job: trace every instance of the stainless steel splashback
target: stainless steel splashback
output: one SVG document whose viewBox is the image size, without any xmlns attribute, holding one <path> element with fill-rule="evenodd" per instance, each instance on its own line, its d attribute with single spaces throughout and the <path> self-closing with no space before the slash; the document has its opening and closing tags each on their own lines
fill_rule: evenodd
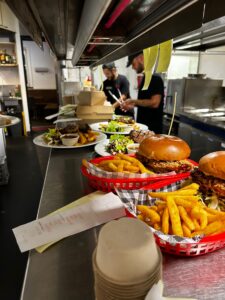
<svg viewBox="0 0 225 300">
<path fill-rule="evenodd" d="M 218 100 L 221 96 L 222 88 L 222 80 L 207 79 L 196 79 L 184 78 L 182 79 L 168 80 L 167 94 L 165 108 L 165 112 L 170 113 L 173 111 L 174 97 L 175 92 L 177 91 L 177 99 L 176 112 L 178 113 L 184 111 L 185 108 L 208 108 L 213 109 L 217 106 Z"/>
</svg>

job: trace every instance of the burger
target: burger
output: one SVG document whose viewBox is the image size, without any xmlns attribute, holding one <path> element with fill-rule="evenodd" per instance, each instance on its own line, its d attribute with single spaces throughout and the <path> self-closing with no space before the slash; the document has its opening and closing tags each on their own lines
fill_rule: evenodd
<svg viewBox="0 0 225 300">
<path fill-rule="evenodd" d="M 213 152 L 202 157 L 199 162 L 199 168 L 195 169 L 191 174 L 192 180 L 200 185 L 199 189 L 202 194 L 203 201 L 209 206 L 213 208 L 218 208 L 225 211 L 225 151 L 216 151 L 218 152 Z"/>
<path fill-rule="evenodd" d="M 177 173 L 183 173 L 191 171 L 193 167 L 192 163 L 187 160 L 191 152 L 190 148 L 187 143 L 178 137 L 165 135 L 156 134 L 145 139 L 140 143 L 139 149 L 137 153 L 137 158 L 148 168 L 156 173 L 165 173 L 173 171 Z"/>
</svg>

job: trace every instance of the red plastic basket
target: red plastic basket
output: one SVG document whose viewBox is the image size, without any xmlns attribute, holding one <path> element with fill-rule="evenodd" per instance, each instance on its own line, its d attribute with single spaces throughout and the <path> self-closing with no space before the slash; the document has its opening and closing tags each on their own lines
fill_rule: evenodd
<svg viewBox="0 0 225 300">
<path fill-rule="evenodd" d="M 87 177 L 89 184 L 95 189 L 100 190 L 106 192 L 114 191 L 116 187 L 117 188 L 130 190 L 133 189 L 138 189 L 143 188 L 143 187 L 156 182 L 168 180 L 172 180 L 177 181 L 189 177 L 190 173 L 190 172 L 183 173 L 174 175 L 170 175 L 162 177 L 163 176 L 158 176 L 146 178 L 106 178 L 95 176 L 91 174 L 88 172 L 86 167 L 82 166 L 81 168 L 82 174 L 86 177 Z M 98 164 L 103 160 L 109 160 L 114 158 L 114 156 L 108 156 L 106 157 L 95 158 L 89 162 L 94 163 Z M 192 163 L 196 165 L 196 162 L 191 161 Z"/>
<path fill-rule="evenodd" d="M 179 256 L 188 256 L 186 257 L 195 256 L 206 254 L 220 249 L 224 247 L 225 247 L 225 233 L 221 233 L 216 235 L 204 237 L 201 241 L 194 243 L 180 243 L 172 244 L 168 242 L 163 240 L 158 236 L 154 234 L 157 245 L 161 248 L 162 252 L 163 252 Z M 172 179 L 174 180 L 167 180 L 155 183 L 151 185 L 146 186 L 144 189 L 149 189 L 154 190 L 165 187 L 168 185 L 177 181 L 177 180 Z M 135 217 L 127 211 L 126 210 L 127 217 Z"/>
</svg>

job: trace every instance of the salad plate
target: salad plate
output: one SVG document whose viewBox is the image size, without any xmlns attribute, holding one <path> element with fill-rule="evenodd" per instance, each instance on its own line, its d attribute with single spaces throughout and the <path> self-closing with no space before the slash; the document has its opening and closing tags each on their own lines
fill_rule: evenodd
<svg viewBox="0 0 225 300">
<path fill-rule="evenodd" d="M 44 139 L 44 134 L 42 134 L 34 138 L 33 141 L 35 145 L 48 148 L 63 149 L 73 149 L 86 147 L 90 146 L 95 145 L 103 141 L 107 138 L 105 134 L 101 133 L 100 133 L 96 136 L 96 140 L 95 141 L 84 144 L 83 145 L 79 144 L 72 146 L 59 145 L 51 144 L 47 144 Z"/>
<path fill-rule="evenodd" d="M 121 135 L 115 134 L 116 135 L 111 135 L 110 138 L 100 143 L 95 146 L 95 152 L 101 156 L 115 155 L 119 153 L 128 153 L 127 146 L 133 144 L 134 142 L 130 137 L 125 135 Z"/>
<path fill-rule="evenodd" d="M 18 124 L 20 121 L 20 119 L 16 117 L 7 115 L 0 115 L 0 128 L 3 128 L 12 126 Z"/>
<path fill-rule="evenodd" d="M 95 151 L 98 155 L 103 156 L 108 156 L 112 155 L 110 153 L 106 151 L 106 147 L 109 143 L 109 139 L 107 139 L 95 145 Z"/>
<path fill-rule="evenodd" d="M 114 120 L 113 121 L 107 122 L 101 122 L 90 124 L 90 126 L 92 130 L 110 134 L 129 134 L 131 130 L 148 130 L 148 127 L 145 125 L 140 123 L 128 124 L 123 124 L 122 122 L 118 122 Z"/>
</svg>

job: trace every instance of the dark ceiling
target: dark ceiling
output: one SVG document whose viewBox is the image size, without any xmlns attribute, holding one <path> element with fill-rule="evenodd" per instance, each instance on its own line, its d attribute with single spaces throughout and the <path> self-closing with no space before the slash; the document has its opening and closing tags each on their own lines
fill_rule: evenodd
<svg viewBox="0 0 225 300">
<path fill-rule="evenodd" d="M 20 21 L 26 28 L 41 48 L 43 35 L 47 41 L 59 60 L 72 59 L 72 63 L 79 66 L 88 65 L 94 66 L 120 58 L 169 39 L 175 38 L 174 48 L 184 47 L 188 45 L 186 49 L 191 50 L 207 48 L 209 36 L 209 31 L 207 34 L 207 22 L 213 26 L 212 20 L 221 17 L 225 15 L 225 0 L 217 0 L 215 6 L 215 1 L 211 0 L 107 0 L 102 1 L 96 0 L 87 0 L 83 1 L 77 0 L 5 0 L 8 4 Z M 222 23 L 220 27 L 217 31 L 210 27 L 211 32 L 210 36 L 214 35 L 219 37 L 216 43 L 225 43 L 222 38 L 225 28 Z M 200 45 L 195 43 L 196 37 L 200 40 Z M 214 45 L 212 40 L 210 45 Z"/>
</svg>

